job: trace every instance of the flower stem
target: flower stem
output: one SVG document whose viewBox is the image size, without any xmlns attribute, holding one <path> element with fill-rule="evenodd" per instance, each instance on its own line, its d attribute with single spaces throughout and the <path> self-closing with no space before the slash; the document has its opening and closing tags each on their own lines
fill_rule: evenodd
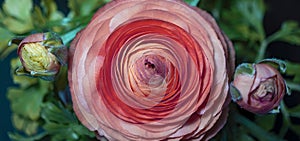
<svg viewBox="0 0 300 141">
<path fill-rule="evenodd" d="M 278 31 L 274 33 L 263 40 L 262 40 L 259 50 L 258 54 L 256 58 L 256 62 L 261 60 L 264 59 L 266 50 L 268 45 L 272 42 L 279 39 L 280 37 L 285 36 L 286 36 L 286 33 L 281 31 Z"/>
<path fill-rule="evenodd" d="M 256 58 L 256 61 L 254 62 L 257 62 L 261 60 L 265 57 L 265 54 L 268 44 L 267 40 L 263 40 L 260 46 L 260 48 L 258 54 Z"/>
<path fill-rule="evenodd" d="M 278 137 L 265 131 L 265 130 L 258 126 L 254 123 L 248 119 L 241 115 L 237 113 L 236 114 L 235 112 L 234 117 L 238 123 L 244 125 L 252 134 L 253 135 L 259 139 L 259 140 L 270 141 L 276 141 L 283 140 Z"/>
<path fill-rule="evenodd" d="M 83 30 L 84 26 L 79 26 L 66 33 L 62 35 L 61 36 L 62 39 L 64 44 L 68 44 L 71 40 L 72 42 L 72 39 L 76 36 L 76 32 L 77 34 L 82 28 Z"/>
<path fill-rule="evenodd" d="M 300 92 L 300 85 L 297 83 L 292 82 L 290 81 L 286 81 L 287 84 L 290 89 L 295 90 Z"/>
<path fill-rule="evenodd" d="M 289 117 L 290 117 L 285 105 L 283 101 L 281 101 L 280 105 L 282 114 L 283 116 L 283 124 L 279 133 L 279 135 L 282 139 L 283 138 L 288 130 L 290 125 L 291 125 L 291 122 Z"/>
</svg>

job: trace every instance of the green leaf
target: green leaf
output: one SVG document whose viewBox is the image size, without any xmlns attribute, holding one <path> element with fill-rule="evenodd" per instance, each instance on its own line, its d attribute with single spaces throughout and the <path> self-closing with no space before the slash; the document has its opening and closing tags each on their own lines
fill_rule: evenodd
<svg viewBox="0 0 300 141">
<path fill-rule="evenodd" d="M 238 2 L 236 7 L 238 10 L 247 21 L 249 24 L 256 28 L 257 31 L 262 32 L 264 32 L 260 30 L 264 30 L 262 28 L 262 23 L 264 12 L 264 4 L 262 0 L 245 0 Z"/>
<path fill-rule="evenodd" d="M 5 13 L 9 15 L 25 22 L 29 20 L 31 20 L 31 11 L 33 7 L 33 5 L 32 0 L 5 0 L 3 5 L 3 9 Z"/>
<path fill-rule="evenodd" d="M 255 141 L 255 139 L 251 136 L 245 133 L 246 132 L 241 132 L 240 136 L 239 134 L 238 137 L 237 141 Z"/>
<path fill-rule="evenodd" d="M 234 114 L 234 118 L 235 118 L 237 123 L 241 124 L 247 128 L 251 133 L 251 134 L 257 138 L 259 139 L 257 140 L 272 141 L 279 141 L 283 140 L 281 139 L 275 135 L 266 131 L 255 123 L 251 121 L 245 117 L 236 113 L 231 113 Z"/>
<path fill-rule="evenodd" d="M 71 12 L 69 12 L 75 16 L 84 16 L 88 15 L 94 11 L 102 5 L 110 1 L 111 0 L 99 0 L 101 1 L 97 0 L 69 0 L 68 6 L 69 6 Z"/>
<path fill-rule="evenodd" d="M 85 127 L 79 123 L 74 114 L 70 112 L 67 108 L 63 107 L 62 104 L 58 103 L 59 107 L 53 103 L 46 103 L 44 106 L 43 112 L 42 113 L 42 117 L 46 122 L 43 127 L 48 134 L 52 135 L 52 139 L 50 139 L 54 141 L 59 140 L 64 140 L 73 141 L 78 140 L 81 138 L 92 138 L 94 137 L 94 133 L 90 131 Z"/>
<path fill-rule="evenodd" d="M 33 29 L 33 26 L 30 20 L 29 19 L 26 21 L 21 21 L 17 19 L 15 19 L 11 17 L 7 17 L 5 18 L 4 18 L 2 22 L 3 22 L 3 23 L 11 32 L 19 34 L 23 34 L 27 32 L 28 32 Z"/>
<path fill-rule="evenodd" d="M 272 128 L 273 130 L 273 128 L 275 121 L 275 116 L 276 118 L 275 114 L 270 114 L 268 115 L 260 116 L 256 116 L 255 122 L 261 127 L 265 130 L 268 131 L 270 131 Z"/>
<path fill-rule="evenodd" d="M 13 114 L 12 118 L 12 122 L 14 126 L 16 129 L 24 131 L 27 135 L 32 135 L 36 133 L 37 131 L 37 130 L 39 123 L 37 121 L 31 120 L 27 118 L 25 118 L 17 114 Z"/>
<path fill-rule="evenodd" d="M 248 41 L 252 42 L 261 41 L 263 40 L 265 35 L 262 22 L 264 14 L 265 8 L 264 4 L 262 0 L 237 0 L 235 1 L 231 1 L 227 3 L 228 7 L 223 8 L 221 12 L 219 13 L 221 14 L 219 22 L 221 27 L 229 37 L 231 39 L 243 41 Z"/>
<path fill-rule="evenodd" d="M 48 83 L 43 82 L 39 84 L 41 85 L 39 86 L 31 87 L 27 89 L 24 90 L 15 88 L 9 88 L 8 91 L 8 99 L 10 100 L 11 104 L 11 108 L 14 113 L 19 114 L 32 120 L 37 120 L 40 116 L 42 102 L 44 97 L 48 91 Z"/>
<path fill-rule="evenodd" d="M 19 76 L 15 74 L 15 70 L 20 66 L 22 66 L 21 62 L 20 62 L 19 58 L 16 58 L 11 60 L 11 72 L 13 80 L 14 83 L 20 85 L 21 88 L 24 89 L 35 84 L 37 84 L 38 80 L 37 78 L 34 78 L 26 76 Z"/>
<path fill-rule="evenodd" d="M 42 8 L 43 6 L 44 13 L 46 13 L 46 16 L 48 20 L 59 20 L 63 19 L 64 15 L 63 17 L 63 13 L 57 10 L 57 6 L 54 0 L 43 0 L 41 3 Z"/>
<path fill-rule="evenodd" d="M 288 109 L 290 116 L 291 116 L 295 117 L 300 118 L 300 105 L 299 105 L 297 106 L 296 106 L 292 108 Z"/>
<path fill-rule="evenodd" d="M 0 20 L 1 22 L 4 16 L 2 9 L 0 9 Z"/>
<path fill-rule="evenodd" d="M 5 0 L 3 7 L 4 12 L 7 16 L 2 19 L 1 21 L 6 27 L 8 29 L 14 33 L 21 34 L 25 33 L 33 29 L 31 13 L 32 7 L 33 9 L 33 4 L 31 0 L 21 0 L 23 1 L 15 0 Z"/>
<path fill-rule="evenodd" d="M 14 37 L 14 34 L 12 33 L 8 30 L 2 27 L 0 27 L 0 59 L 3 59 L 4 58 L 10 53 L 17 48 L 16 47 L 15 45 L 10 47 L 8 47 L 8 43 L 10 39 Z"/>
<path fill-rule="evenodd" d="M 184 0 L 185 2 L 192 6 L 197 6 L 200 1 L 201 0 Z"/>
<path fill-rule="evenodd" d="M 43 107 L 42 118 L 46 120 L 47 121 L 55 122 L 64 124 L 69 123 L 76 122 L 76 119 L 72 113 L 60 105 L 60 107 L 58 107 L 52 103 L 46 103 Z"/>
<path fill-rule="evenodd" d="M 40 140 L 45 136 L 47 135 L 45 133 L 41 133 L 33 136 L 27 137 L 25 137 L 16 133 L 8 133 L 9 138 L 14 141 L 33 141 Z"/>
<path fill-rule="evenodd" d="M 293 82 L 296 83 L 300 83 L 300 70 L 299 72 L 300 68 L 300 63 L 298 63 L 286 61 L 287 71 L 286 69 L 286 74 L 292 76 L 293 76 Z"/>
<path fill-rule="evenodd" d="M 291 127 L 292 131 L 298 135 L 299 138 L 300 134 L 300 125 L 298 125 L 294 124 L 296 125 L 291 125 Z"/>
<path fill-rule="evenodd" d="M 45 16 L 44 16 L 42 11 L 40 7 L 38 6 L 34 6 L 34 10 L 32 14 L 33 19 L 34 19 L 33 23 L 35 27 L 36 30 L 41 30 L 40 32 L 42 32 L 42 28 L 45 26 L 47 20 Z"/>
<path fill-rule="evenodd" d="M 85 27 L 82 26 L 80 26 L 68 32 L 61 36 L 62 39 L 64 44 L 67 44 L 71 42 L 79 31 Z"/>
<path fill-rule="evenodd" d="M 283 23 L 280 30 L 273 35 L 272 35 L 270 40 L 272 41 L 276 40 L 285 42 L 296 45 L 300 45 L 300 28 L 297 22 L 293 21 L 287 21 Z"/>
<path fill-rule="evenodd" d="M 73 131 L 73 129 L 74 127 L 67 125 L 60 124 L 54 123 L 53 123 L 49 122 L 51 123 L 46 123 L 43 127 L 46 131 L 53 135 L 52 139 L 53 141 L 56 140 L 67 140 L 71 141 L 80 139 L 79 138 L 79 135 Z"/>
</svg>

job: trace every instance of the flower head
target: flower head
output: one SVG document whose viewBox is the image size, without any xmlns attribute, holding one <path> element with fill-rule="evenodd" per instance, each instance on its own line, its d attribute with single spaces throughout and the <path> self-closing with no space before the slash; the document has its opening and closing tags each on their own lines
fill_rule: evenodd
<svg viewBox="0 0 300 141">
<path fill-rule="evenodd" d="M 18 47 L 18 55 L 21 61 L 22 65 L 22 67 L 18 68 L 17 73 L 18 74 L 22 75 L 27 75 L 36 77 L 40 77 L 47 80 L 53 80 L 55 75 L 59 72 L 60 68 L 61 65 L 66 63 L 67 57 L 67 50 L 65 46 L 63 44 L 61 39 L 55 33 L 49 32 L 47 33 L 41 33 L 33 34 L 27 37 L 21 41 Z"/>
<path fill-rule="evenodd" d="M 73 41 L 70 48 L 69 73 L 68 77 L 72 95 L 74 110 L 80 121 L 89 129 L 112 140 L 138 140 L 191 139 L 195 138 L 206 140 L 215 135 L 226 122 L 228 95 L 228 79 L 233 69 L 234 53 L 231 43 L 222 33 L 211 16 L 202 10 L 191 7 L 179 0 L 168 1 L 164 0 L 142 0 L 138 1 L 128 0 L 114 0 L 98 10 L 86 28 L 79 33 Z"/>
<path fill-rule="evenodd" d="M 278 107 L 281 100 L 286 92 L 286 85 L 284 80 L 280 74 L 273 66 L 263 62 L 256 64 L 250 64 L 244 63 L 237 67 L 235 75 L 231 87 L 231 92 L 234 100 L 243 108 L 251 112 L 259 114 L 264 114 L 269 112 Z"/>
</svg>

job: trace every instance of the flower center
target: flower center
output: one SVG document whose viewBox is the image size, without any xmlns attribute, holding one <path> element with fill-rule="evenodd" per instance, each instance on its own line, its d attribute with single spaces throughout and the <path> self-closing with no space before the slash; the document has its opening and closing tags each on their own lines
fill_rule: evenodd
<svg viewBox="0 0 300 141">
<path fill-rule="evenodd" d="M 40 72 L 49 70 L 49 66 L 50 68 L 52 63 L 58 64 L 57 63 L 55 56 L 47 52 L 49 51 L 45 48 L 45 47 L 38 43 L 28 43 L 23 46 L 21 51 L 22 59 L 23 62 L 27 71 L 31 71 Z"/>
<path fill-rule="evenodd" d="M 134 79 L 135 83 L 139 86 L 138 88 L 142 91 L 145 96 L 147 96 L 151 93 L 153 93 L 155 89 L 158 90 L 165 90 L 165 77 L 167 72 L 166 61 L 165 59 L 159 56 L 153 55 L 146 55 L 148 56 L 143 56 L 137 60 L 137 61 L 134 65 L 133 69 L 134 73 Z"/>
<path fill-rule="evenodd" d="M 256 91 L 254 92 L 253 97 L 258 100 L 262 102 L 272 101 L 271 100 L 273 99 L 276 89 L 275 84 L 275 80 L 273 79 L 268 79 L 265 81 L 261 82 L 261 83 Z"/>
</svg>

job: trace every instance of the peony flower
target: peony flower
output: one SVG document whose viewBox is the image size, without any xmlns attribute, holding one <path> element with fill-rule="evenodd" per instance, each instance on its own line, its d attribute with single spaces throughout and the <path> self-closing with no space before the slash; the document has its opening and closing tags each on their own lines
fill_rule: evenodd
<svg viewBox="0 0 300 141">
<path fill-rule="evenodd" d="M 286 85 L 284 80 L 278 71 L 272 66 L 263 62 L 258 64 L 251 64 L 245 63 L 238 66 L 231 87 L 234 100 L 243 108 L 253 113 L 261 114 L 265 114 L 273 110 L 273 109 L 277 109 L 283 97 L 286 92 Z"/>
<path fill-rule="evenodd" d="M 67 58 L 67 48 L 63 45 L 62 41 L 58 35 L 54 33 L 50 32 L 46 32 L 48 33 L 38 33 L 30 35 L 22 40 L 19 44 L 17 52 L 19 57 L 22 64 L 22 66 L 18 68 L 17 73 L 18 74 L 23 75 L 27 75 L 36 77 L 40 77 L 47 80 L 53 80 L 55 75 L 59 72 L 61 64 L 66 64 Z M 18 41 L 18 38 L 14 39 Z"/>
<path fill-rule="evenodd" d="M 220 30 L 213 18 L 207 13 L 199 9 L 189 6 L 180 0 L 114 0 L 98 10 L 86 28 L 79 33 L 73 41 L 70 48 L 69 71 L 69 83 L 71 90 L 74 111 L 79 119 L 89 130 L 97 132 L 100 136 L 104 136 L 110 140 L 165 140 L 172 139 L 176 140 L 185 139 L 207 140 L 216 134 L 224 125 L 227 117 L 228 88 L 228 80 L 234 66 L 234 52 L 230 41 Z"/>
</svg>

